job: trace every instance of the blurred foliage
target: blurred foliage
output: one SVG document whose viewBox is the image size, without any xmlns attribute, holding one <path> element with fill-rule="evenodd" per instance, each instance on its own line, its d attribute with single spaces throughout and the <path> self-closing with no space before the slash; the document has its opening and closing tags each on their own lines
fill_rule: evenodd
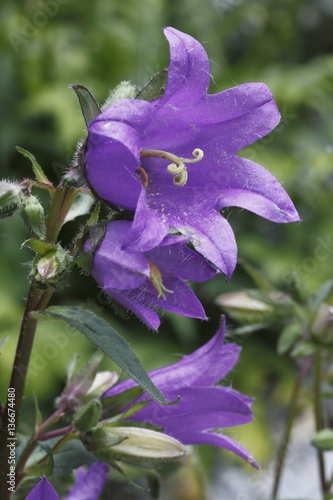
<svg viewBox="0 0 333 500">
<path fill-rule="evenodd" d="M 188 33 L 203 43 L 211 61 L 211 94 L 248 81 L 264 81 L 271 89 L 282 115 L 281 124 L 268 136 L 240 153 L 263 165 L 281 181 L 293 200 L 303 220 L 302 224 L 278 225 L 238 209 L 228 209 L 225 214 L 235 231 L 240 255 L 259 267 L 274 285 L 283 289 L 287 284 L 291 273 L 296 270 L 300 279 L 312 292 L 331 275 L 333 247 L 332 208 L 333 164 L 333 4 L 328 0 L 183 0 L 174 3 L 163 0 L 95 0 L 23 0 L 15 2 L 2 0 L 0 7 L 0 154 L 1 178 L 18 179 L 31 176 L 30 163 L 13 149 L 18 145 L 32 152 L 51 180 L 55 182 L 69 165 L 76 143 L 84 134 L 85 127 L 74 92 L 67 86 L 77 83 L 87 86 L 101 104 L 120 80 L 130 80 L 140 88 L 157 72 L 168 65 L 168 47 L 160 28 L 169 25 Z M 106 317 L 127 338 L 148 370 L 179 359 L 171 354 L 190 352 L 212 336 L 218 327 L 220 311 L 213 301 L 218 294 L 241 290 L 249 286 L 249 277 L 238 267 L 231 280 L 226 284 L 222 276 L 196 287 L 196 292 L 202 301 L 211 320 L 204 323 L 166 313 L 159 335 L 148 332 L 135 318 L 126 321 L 110 310 L 92 280 L 78 273 L 52 303 L 85 306 Z M 267 418 L 272 416 L 267 404 L 268 399 L 280 409 L 288 400 L 295 368 L 286 358 L 275 356 L 276 334 L 264 330 L 245 341 L 241 360 L 230 379 L 236 388 L 255 397 L 256 421 L 237 432 L 237 436 L 262 462 L 271 457 L 272 441 Z M 20 264 L 33 258 L 28 249 L 18 250 L 28 235 L 17 215 L 0 224 L 0 310 L 1 338 L 7 334 L 10 339 L 4 347 L 0 370 L 1 381 L 0 398 L 4 397 L 27 287 L 28 269 Z M 56 345 L 59 325 L 40 325 L 27 391 L 27 412 L 35 390 L 46 413 L 63 384 L 65 366 L 74 352 L 81 352 L 82 365 L 92 350 L 87 341 L 79 336 L 70 337 L 64 349 Z M 231 458 L 229 454 L 214 449 L 204 462 L 209 467 L 211 456 Z M 69 225 L 64 237 L 69 239 L 74 226 Z M 110 362 L 105 360 L 105 367 L 110 368 Z"/>
</svg>

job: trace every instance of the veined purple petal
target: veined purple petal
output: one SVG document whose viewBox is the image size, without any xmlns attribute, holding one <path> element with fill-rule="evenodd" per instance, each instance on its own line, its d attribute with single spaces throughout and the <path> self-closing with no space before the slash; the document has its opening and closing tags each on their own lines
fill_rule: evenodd
<svg viewBox="0 0 333 500">
<path fill-rule="evenodd" d="M 108 471 L 108 467 L 106 463 L 102 462 L 99 462 L 89 465 L 86 473 L 81 466 L 77 471 L 75 484 L 74 486 L 64 500 L 98 500 L 104 488 Z"/>
<path fill-rule="evenodd" d="M 228 436 L 223 434 L 219 434 L 212 432 L 204 431 L 206 432 L 197 433 L 188 437 L 189 440 L 191 440 L 191 444 L 208 444 L 221 447 L 226 449 L 234 453 L 242 458 L 251 465 L 256 468 L 260 470 L 260 467 L 252 455 L 244 448 L 238 443 Z"/>
<path fill-rule="evenodd" d="M 60 500 L 55 490 L 51 484 L 47 479 L 45 475 L 41 480 L 33 489 L 28 495 L 25 500 Z"/>
<path fill-rule="evenodd" d="M 186 107 L 190 107 L 192 102 L 205 96 L 209 86 L 210 80 L 210 70 L 208 57 L 204 49 L 200 43 L 190 36 L 183 33 L 173 28 L 169 27 L 163 30 L 166 37 L 169 43 L 170 51 L 170 60 L 167 83 L 161 102 L 179 106 L 185 105 Z"/>
<path fill-rule="evenodd" d="M 124 289 L 135 288 L 143 283 L 150 275 L 150 268 L 147 260 L 142 253 L 138 252 L 134 253 L 122 250 L 122 244 L 126 237 L 131 227 L 131 222 L 118 220 L 109 223 L 104 237 L 101 243 L 95 252 L 92 273 L 97 282 L 105 289 L 111 288 Z M 89 250 L 89 245 L 86 245 L 85 250 Z"/>
</svg>

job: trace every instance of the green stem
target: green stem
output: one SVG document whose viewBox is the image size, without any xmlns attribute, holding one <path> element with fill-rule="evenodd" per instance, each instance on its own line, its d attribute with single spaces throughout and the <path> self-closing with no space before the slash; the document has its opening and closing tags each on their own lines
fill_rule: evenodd
<svg viewBox="0 0 333 500">
<path fill-rule="evenodd" d="M 281 478 L 282 470 L 283 469 L 285 456 L 290 438 L 292 428 L 295 417 L 296 416 L 298 399 L 302 381 L 306 373 L 310 367 L 312 362 L 312 358 L 306 358 L 303 362 L 299 370 L 295 383 L 291 397 L 289 406 L 289 410 L 282 439 L 278 451 L 276 461 L 276 467 L 274 473 L 274 481 L 272 493 L 272 497 L 273 499 L 277 497 L 278 490 Z"/>
<path fill-rule="evenodd" d="M 1 423 L 0 436 L 0 498 L 3 500 L 9 499 L 11 493 L 8 489 L 7 480 L 7 475 L 10 469 L 9 464 L 9 449 L 7 445 L 9 435 L 8 432 L 8 426 L 9 410 L 15 409 L 15 428 L 14 435 L 11 434 L 11 440 L 16 438 L 16 431 L 19 421 L 23 400 L 27 373 L 36 329 L 37 321 L 29 314 L 35 310 L 44 310 L 47 306 L 53 292 L 52 290 L 48 289 L 44 292 L 32 286 L 29 290 L 19 336 L 11 377 L 9 388 L 11 388 L 11 394 L 15 395 L 15 404 L 12 409 L 8 399 L 2 415 Z"/>
<path fill-rule="evenodd" d="M 318 433 L 323 427 L 322 409 L 321 400 L 321 352 L 322 351 L 318 350 L 315 355 L 314 360 L 314 411 L 316 430 Z M 317 453 L 319 469 L 320 480 L 323 499 L 325 499 L 325 494 L 329 491 L 328 486 L 326 483 L 325 470 L 324 456 L 321 450 L 317 449 Z"/>
<path fill-rule="evenodd" d="M 76 189 L 71 187 L 67 188 L 58 187 L 51 196 L 50 201 L 50 206 L 48 212 L 46 223 L 47 231 L 46 236 L 46 240 L 53 245 L 56 241 L 60 231 L 63 225 L 68 212 L 72 205 L 74 200 L 79 193 Z"/>
</svg>

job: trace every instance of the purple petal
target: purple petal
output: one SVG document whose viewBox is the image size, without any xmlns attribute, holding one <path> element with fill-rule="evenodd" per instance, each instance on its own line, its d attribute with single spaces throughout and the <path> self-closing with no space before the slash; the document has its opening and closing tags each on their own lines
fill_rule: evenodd
<svg viewBox="0 0 333 500">
<path fill-rule="evenodd" d="M 92 273 L 97 282 L 105 289 L 111 288 L 122 289 L 136 288 L 144 282 L 150 275 L 150 266 L 146 259 L 142 253 L 133 253 L 122 250 L 122 245 L 131 227 L 131 222 L 127 221 L 113 221 L 107 225 L 107 229 L 104 238 L 95 253 L 93 264 Z M 89 246 L 84 249 L 89 249 Z"/>
<path fill-rule="evenodd" d="M 45 476 L 44 476 L 40 482 L 36 485 L 26 498 L 26 500 L 60 500 L 55 490 Z"/>
<path fill-rule="evenodd" d="M 168 225 L 162 222 L 156 213 L 148 209 L 145 191 L 142 189 L 138 202 L 133 223 L 122 243 L 122 249 L 124 249 L 135 252 L 144 252 L 153 248 L 160 244 L 168 233 Z"/>
<path fill-rule="evenodd" d="M 200 43 L 192 37 L 173 28 L 169 27 L 163 30 L 170 47 L 170 59 L 167 82 L 164 94 L 161 101 L 164 105 L 166 102 L 174 104 L 178 107 L 184 106 L 191 107 L 191 103 L 204 97 L 208 89 L 210 81 L 210 70 L 208 57 L 204 49 Z"/>
<path fill-rule="evenodd" d="M 154 330 L 158 329 L 160 325 L 160 320 L 158 314 L 139 300 L 140 296 L 140 290 L 135 290 L 135 293 L 126 291 L 120 291 L 112 289 L 107 289 L 109 290 L 105 290 L 108 294 L 112 298 L 118 302 L 138 316 L 148 327 Z"/>
<path fill-rule="evenodd" d="M 191 444 L 207 444 L 222 447 L 234 453 L 242 458 L 255 468 L 260 469 L 260 467 L 250 453 L 238 443 L 228 436 L 211 432 L 202 432 L 200 433 L 196 433 L 189 437 Z"/>
<path fill-rule="evenodd" d="M 293 204 L 288 195 L 280 183 L 276 180 L 274 176 L 260 165 L 247 159 L 236 157 L 228 157 L 228 171 L 226 172 L 225 179 L 220 178 L 216 179 L 219 184 L 219 188 L 221 195 L 217 205 L 218 210 L 228 206 L 235 206 L 247 209 L 263 217 L 272 221 L 282 223 L 300 221 L 299 216 Z"/>
<path fill-rule="evenodd" d="M 157 264 L 162 276 L 173 273 L 182 279 L 198 282 L 202 282 L 213 278 L 217 273 L 216 269 L 213 267 L 204 259 L 194 251 L 182 244 L 178 244 L 178 238 L 176 235 L 176 244 L 172 244 L 174 236 L 167 236 L 169 244 L 168 246 L 160 246 L 146 253 L 146 257 Z"/>
<path fill-rule="evenodd" d="M 178 391 L 183 387 L 196 386 L 208 386 L 214 384 L 224 378 L 234 366 L 238 359 L 241 348 L 234 344 L 228 344 L 224 345 L 225 319 L 223 315 L 221 326 L 215 336 L 208 342 L 191 354 L 183 356 L 183 358 L 175 364 L 166 366 L 149 372 L 149 376 L 157 387 L 163 392 L 167 392 L 171 390 Z M 111 388 L 104 396 L 109 396 L 120 393 L 128 389 L 137 385 L 133 380 L 127 380 Z"/>
<path fill-rule="evenodd" d="M 102 462 L 98 462 L 89 466 L 85 473 L 82 467 L 77 470 L 76 480 L 74 486 L 64 500 L 97 500 L 103 491 L 108 471 L 108 467 L 106 463 Z"/>
</svg>

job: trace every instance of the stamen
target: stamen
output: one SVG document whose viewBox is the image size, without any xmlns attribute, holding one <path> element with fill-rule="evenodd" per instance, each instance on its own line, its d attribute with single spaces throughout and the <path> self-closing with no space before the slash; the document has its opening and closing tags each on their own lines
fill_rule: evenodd
<svg viewBox="0 0 333 500">
<path fill-rule="evenodd" d="M 195 158 L 192 159 L 182 158 L 168 152 L 160 150 L 140 150 L 140 157 L 145 158 L 157 157 L 167 159 L 173 162 L 167 166 L 167 171 L 172 175 L 174 175 L 173 181 L 175 185 L 180 186 L 184 186 L 188 179 L 187 168 L 185 163 L 195 163 L 199 161 L 203 158 L 204 154 L 202 150 L 196 147 L 192 154 Z"/>
<path fill-rule="evenodd" d="M 161 274 L 157 266 L 148 259 L 147 259 L 150 266 L 150 280 L 151 282 L 158 292 L 158 298 L 163 297 L 165 301 L 166 299 L 164 291 L 165 292 L 172 293 L 174 292 L 166 288 L 163 284 Z"/>
<path fill-rule="evenodd" d="M 137 169 L 140 171 L 144 178 L 144 179 L 143 183 L 141 179 L 140 179 L 142 183 L 144 188 L 146 189 L 148 186 L 148 175 L 144 169 L 141 167 L 139 165 Z"/>
</svg>

